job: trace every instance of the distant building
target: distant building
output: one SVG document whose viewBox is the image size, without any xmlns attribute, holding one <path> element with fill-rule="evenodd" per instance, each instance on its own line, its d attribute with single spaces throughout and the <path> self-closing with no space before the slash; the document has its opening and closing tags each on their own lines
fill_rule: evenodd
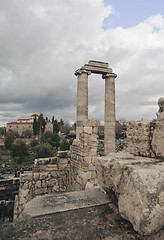
<svg viewBox="0 0 164 240">
<path fill-rule="evenodd" d="M 13 131 L 18 132 L 21 136 L 26 130 L 30 130 L 33 131 L 33 122 L 36 115 L 36 119 L 38 119 L 39 115 L 35 114 L 34 114 L 32 115 L 31 115 L 30 119 L 19 119 L 15 122 L 11 122 L 7 123 L 6 130 L 6 132 Z"/>
</svg>

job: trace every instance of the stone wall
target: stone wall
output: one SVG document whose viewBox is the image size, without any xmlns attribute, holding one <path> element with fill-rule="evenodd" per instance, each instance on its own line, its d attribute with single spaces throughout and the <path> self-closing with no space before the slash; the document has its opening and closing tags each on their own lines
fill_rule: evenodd
<svg viewBox="0 0 164 240">
<path fill-rule="evenodd" d="M 33 167 L 33 171 L 25 174 L 21 174 L 20 178 L 20 182 L 19 193 L 16 197 L 15 201 L 14 218 L 17 219 L 19 218 L 23 209 L 25 204 L 33 198 L 39 195 L 40 195 L 57 192 L 66 191 L 69 184 L 69 151 L 61 151 L 63 152 L 58 152 L 57 157 L 53 157 L 40 159 L 36 159 Z"/>
<path fill-rule="evenodd" d="M 71 149 L 70 180 L 70 186 L 71 190 L 82 190 L 86 188 L 92 188 L 96 186 L 97 186 L 97 174 L 95 166 L 96 159 L 97 157 L 98 137 L 97 135 L 98 131 L 99 121 L 93 120 L 84 120 L 81 127 L 79 129 L 79 140 L 75 139 L 73 143 Z"/>
<path fill-rule="evenodd" d="M 155 119 L 151 120 L 147 120 L 143 119 L 145 120 L 135 120 L 127 122 L 127 131 L 128 149 L 129 153 L 140 156 L 149 157 L 153 157 L 157 158 L 164 159 L 164 119 L 159 119 L 155 120 Z"/>
<path fill-rule="evenodd" d="M 6 132 L 10 131 L 14 131 L 19 133 L 21 136 L 26 130 L 30 130 L 33 131 L 33 123 L 29 123 L 25 122 L 24 123 L 22 122 L 23 123 L 17 122 L 13 122 L 11 123 L 7 123 Z"/>
<path fill-rule="evenodd" d="M 159 158 L 164 159 L 164 119 L 160 119 L 156 121 L 156 125 L 153 133 L 152 144 L 152 149 L 155 154 L 156 158 Z"/>
<path fill-rule="evenodd" d="M 156 120 L 149 120 L 143 119 L 145 120 L 135 120 L 127 122 L 127 131 L 128 149 L 129 153 L 140 156 L 149 157 L 153 157 L 155 156 L 154 152 L 152 148 L 152 141 L 154 129 L 156 124 Z"/>
<path fill-rule="evenodd" d="M 26 203 L 38 195 L 57 192 L 82 190 L 89 188 L 93 188 L 98 186 L 97 175 L 95 164 L 97 157 L 98 137 L 97 135 L 98 131 L 99 121 L 93 120 L 84 120 L 80 129 L 79 136 L 79 140 L 75 139 L 71 147 L 71 152 L 67 151 L 62 151 L 58 152 L 57 157 L 46 158 L 40 159 L 36 159 L 33 167 L 33 171 L 26 174 L 22 174 L 20 178 L 20 184 L 19 193 L 15 201 L 15 205 L 14 218 L 19 219 Z"/>
</svg>

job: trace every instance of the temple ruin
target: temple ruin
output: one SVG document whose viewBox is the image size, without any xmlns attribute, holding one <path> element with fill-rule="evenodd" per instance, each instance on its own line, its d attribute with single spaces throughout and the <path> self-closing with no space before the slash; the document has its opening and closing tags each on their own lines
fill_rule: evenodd
<svg viewBox="0 0 164 240">
<path fill-rule="evenodd" d="M 105 155 L 106 155 L 112 152 L 115 152 L 115 78 L 118 76 L 114 73 L 113 73 L 111 68 L 108 68 L 108 63 L 98 61 L 90 60 L 89 62 L 79 69 L 75 70 L 75 75 L 78 76 L 77 91 L 77 115 L 76 119 L 77 123 L 76 134 L 76 139 L 79 139 L 79 134 L 81 133 L 81 129 L 83 120 L 88 120 L 88 76 L 92 73 L 97 74 L 101 74 L 103 79 L 105 79 L 105 98 L 104 131 L 104 143 Z"/>
<path fill-rule="evenodd" d="M 134 230 L 141 236 L 148 236 L 147 240 L 164 238 L 164 233 L 163 229 L 164 223 L 164 217 L 163 213 L 164 209 L 164 147 L 164 98 L 160 98 L 158 102 L 159 108 L 157 115 L 157 119 L 149 120 L 135 120 L 127 122 L 128 147 L 129 153 L 125 151 L 117 153 L 115 153 L 115 82 L 116 74 L 112 73 L 112 69 L 108 68 L 108 63 L 94 61 L 90 61 L 74 73 L 78 76 L 77 97 L 77 136 L 72 145 L 70 151 L 60 151 L 55 157 L 36 159 L 31 172 L 25 174 L 21 174 L 20 179 L 19 194 L 15 197 L 14 220 L 32 218 L 36 216 L 41 216 L 43 210 L 44 214 L 56 213 L 52 210 L 56 207 L 54 203 L 58 197 L 60 207 L 65 207 L 71 204 L 70 195 L 73 199 L 73 208 L 78 202 L 82 202 L 81 208 L 91 206 L 87 201 L 100 205 L 113 203 L 116 206 L 120 216 L 124 219 L 128 220 L 133 226 Z M 105 79 L 105 118 L 104 122 L 105 128 L 105 156 L 101 157 L 97 155 L 98 139 L 97 135 L 99 123 L 99 120 L 88 120 L 88 77 L 91 73 L 102 74 L 103 79 Z M 88 198 L 90 195 L 94 195 L 94 199 Z M 42 205 L 37 205 L 39 200 Z M 35 204 L 37 208 L 33 211 Z M 68 198 L 68 202 L 64 200 Z"/>
</svg>

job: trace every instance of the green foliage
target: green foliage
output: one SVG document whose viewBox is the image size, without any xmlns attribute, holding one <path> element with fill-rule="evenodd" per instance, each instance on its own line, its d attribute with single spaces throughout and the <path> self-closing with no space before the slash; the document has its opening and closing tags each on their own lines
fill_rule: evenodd
<svg viewBox="0 0 164 240">
<path fill-rule="evenodd" d="M 4 135 L 6 132 L 6 128 L 4 127 L 0 127 L 0 135 Z"/>
<path fill-rule="evenodd" d="M 61 118 L 59 124 L 60 125 L 64 125 L 64 122 Z"/>
<path fill-rule="evenodd" d="M 20 136 L 18 132 L 16 131 L 11 131 L 10 134 L 14 136 L 16 138 L 20 138 Z"/>
<path fill-rule="evenodd" d="M 35 147 L 36 153 L 36 158 L 48 157 L 52 156 L 52 146 L 48 143 L 42 143 L 40 144 Z"/>
<path fill-rule="evenodd" d="M 33 122 L 33 135 L 35 135 L 35 137 L 38 133 L 38 122 L 36 118 L 36 115 Z"/>
<path fill-rule="evenodd" d="M 38 120 L 36 119 L 36 115 L 33 122 L 33 135 L 39 135 L 40 131 L 41 128 L 41 134 L 43 134 L 45 130 L 46 122 L 46 120 L 44 118 L 42 113 L 41 113 L 38 118 Z M 46 119 L 48 120 L 47 116 Z"/>
<path fill-rule="evenodd" d="M 34 140 L 31 141 L 30 146 L 33 148 L 39 144 L 39 142 L 38 141 L 34 139 Z"/>
<path fill-rule="evenodd" d="M 52 123 L 54 123 L 54 115 L 52 118 Z"/>
<path fill-rule="evenodd" d="M 20 159 L 24 157 L 28 156 L 28 148 L 25 142 L 21 141 L 17 141 L 19 142 L 15 142 L 17 143 L 13 145 L 11 153 L 12 157 L 19 157 Z"/>
<path fill-rule="evenodd" d="M 59 124 L 56 118 L 53 123 L 53 133 L 58 133 L 59 131 Z"/>
<path fill-rule="evenodd" d="M 32 136 L 32 131 L 28 129 L 26 130 L 25 131 L 23 134 L 24 137 L 27 138 L 31 138 Z"/>
<path fill-rule="evenodd" d="M 44 118 L 42 113 L 41 113 L 38 119 L 38 133 L 40 133 L 40 127 L 41 129 L 41 134 L 43 134 L 45 130 L 46 122 Z"/>
<path fill-rule="evenodd" d="M 13 146 L 14 142 L 14 141 L 16 138 L 15 134 L 13 133 L 15 132 L 9 132 L 7 133 L 6 133 L 4 141 L 4 145 L 7 150 L 11 150 Z"/>
<path fill-rule="evenodd" d="M 70 148 L 70 143 L 65 139 L 64 139 L 61 141 L 60 148 L 61 151 L 69 150 Z"/>
<path fill-rule="evenodd" d="M 59 147 L 60 145 L 60 137 L 55 133 L 53 133 L 49 131 L 48 131 L 44 133 L 41 138 L 41 143 L 48 143 L 53 147 Z"/>
</svg>

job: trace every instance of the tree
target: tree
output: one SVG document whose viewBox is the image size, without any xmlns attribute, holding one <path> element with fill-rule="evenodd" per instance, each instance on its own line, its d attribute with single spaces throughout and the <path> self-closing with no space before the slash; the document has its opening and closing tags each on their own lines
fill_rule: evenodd
<svg viewBox="0 0 164 240">
<path fill-rule="evenodd" d="M 9 132 L 7 133 L 6 133 L 4 141 L 4 145 L 7 150 L 11 150 L 13 146 L 14 142 L 14 141 L 16 138 L 15 134 L 13 133 L 15 132 Z"/>
<path fill-rule="evenodd" d="M 36 118 L 36 114 L 33 122 L 33 135 L 37 136 L 36 135 L 38 134 L 38 122 Z"/>
<path fill-rule="evenodd" d="M 28 156 L 28 148 L 25 142 L 21 141 L 17 141 L 15 145 L 13 145 L 11 153 L 12 157 L 19 157 L 20 159 L 24 157 Z"/>
<path fill-rule="evenodd" d="M 39 144 L 39 142 L 35 139 L 33 139 L 30 144 L 31 147 L 33 148 Z"/>
<path fill-rule="evenodd" d="M 120 138 L 122 134 L 122 124 L 118 121 L 116 121 L 115 130 L 116 134 L 116 138 Z"/>
<path fill-rule="evenodd" d="M 38 132 L 39 134 L 41 129 L 41 134 L 43 134 L 45 130 L 46 122 L 44 118 L 42 113 L 41 113 L 38 119 Z"/>
<path fill-rule="evenodd" d="M 52 156 L 52 146 L 50 144 L 46 143 L 42 143 L 40 144 L 35 147 L 36 153 L 36 158 L 48 157 Z"/>
<path fill-rule="evenodd" d="M 54 115 L 52 118 L 52 123 L 54 123 Z"/>
<path fill-rule="evenodd" d="M 59 131 L 59 124 L 57 120 L 58 119 L 55 119 L 53 125 L 53 133 L 58 133 Z"/>
<path fill-rule="evenodd" d="M 0 135 L 4 135 L 6 132 L 6 128 L 4 127 L 0 127 Z"/>
<path fill-rule="evenodd" d="M 69 150 L 70 149 L 70 145 L 68 141 L 64 138 L 61 143 L 60 146 L 60 150 L 62 151 Z"/>
<path fill-rule="evenodd" d="M 48 143 L 53 147 L 59 147 L 60 145 L 60 137 L 55 133 L 53 134 L 52 132 L 48 131 L 44 133 L 43 134 L 41 138 L 41 142 L 44 143 Z"/>
<path fill-rule="evenodd" d="M 60 125 L 64 125 L 64 122 L 61 118 L 59 124 Z"/>
<path fill-rule="evenodd" d="M 27 138 L 31 138 L 32 136 L 32 131 L 28 129 L 26 130 L 25 131 L 23 134 L 24 137 Z"/>
</svg>

